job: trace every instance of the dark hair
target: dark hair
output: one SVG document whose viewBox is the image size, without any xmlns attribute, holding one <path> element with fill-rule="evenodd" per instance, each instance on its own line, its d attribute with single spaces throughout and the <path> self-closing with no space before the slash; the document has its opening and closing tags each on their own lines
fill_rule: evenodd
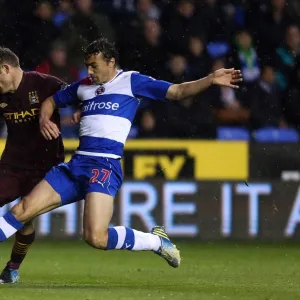
<svg viewBox="0 0 300 300">
<path fill-rule="evenodd" d="M 19 61 L 19 59 L 17 55 L 12 51 L 8 48 L 2 47 L 0 47 L 0 64 L 7 64 L 13 67 L 18 67 L 20 66 Z"/>
<path fill-rule="evenodd" d="M 114 58 L 117 64 L 118 58 L 118 52 L 114 44 L 110 42 L 105 38 L 101 38 L 94 41 L 87 46 L 84 50 L 84 56 L 87 60 L 90 56 L 95 55 L 102 53 L 104 59 L 108 61 Z"/>
</svg>

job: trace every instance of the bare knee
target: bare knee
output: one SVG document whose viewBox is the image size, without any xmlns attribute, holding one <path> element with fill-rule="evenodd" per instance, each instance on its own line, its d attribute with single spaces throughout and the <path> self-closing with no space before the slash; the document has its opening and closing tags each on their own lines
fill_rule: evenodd
<svg viewBox="0 0 300 300">
<path fill-rule="evenodd" d="M 108 236 L 108 231 L 106 230 L 85 230 L 84 234 L 84 238 L 87 243 L 91 246 L 95 248 L 105 250 L 107 246 Z"/>
<path fill-rule="evenodd" d="M 21 201 L 12 208 L 11 211 L 16 218 L 21 222 L 29 222 L 32 218 L 33 217 L 32 213 L 33 213 L 29 204 L 30 200 L 29 200 L 28 196 L 24 196 Z"/>
</svg>

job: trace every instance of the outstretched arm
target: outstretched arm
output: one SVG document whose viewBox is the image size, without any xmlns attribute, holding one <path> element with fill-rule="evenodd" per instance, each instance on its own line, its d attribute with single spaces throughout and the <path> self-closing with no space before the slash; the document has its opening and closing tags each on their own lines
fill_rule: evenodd
<svg viewBox="0 0 300 300">
<path fill-rule="evenodd" d="M 167 92 L 166 97 L 168 100 L 179 101 L 186 98 L 195 96 L 211 86 L 211 85 L 216 84 L 214 85 L 224 86 L 232 88 L 238 88 L 238 83 L 242 81 L 242 75 L 240 70 L 230 69 L 219 69 L 213 73 L 201 79 L 195 81 L 187 82 L 180 84 L 174 84 L 170 86 Z"/>
<path fill-rule="evenodd" d="M 41 106 L 39 123 L 40 125 L 40 130 L 45 139 L 50 140 L 52 140 L 52 138 L 57 139 L 60 134 L 60 132 L 56 124 L 50 120 L 56 107 L 55 101 L 54 100 L 52 95 L 51 97 L 49 97 L 43 102 Z"/>
</svg>

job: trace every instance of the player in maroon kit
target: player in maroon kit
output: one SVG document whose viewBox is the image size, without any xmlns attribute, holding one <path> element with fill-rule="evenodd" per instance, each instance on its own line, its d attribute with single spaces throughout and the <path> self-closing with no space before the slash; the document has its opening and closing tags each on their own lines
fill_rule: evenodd
<svg viewBox="0 0 300 300">
<path fill-rule="evenodd" d="M 51 140 L 47 140 L 41 135 L 39 125 L 39 112 L 41 104 L 46 98 L 54 94 L 64 86 L 63 82 L 57 78 L 36 72 L 25 72 L 20 68 L 19 59 L 10 49 L 0 47 L 0 113 L 4 117 L 7 127 L 8 134 L 4 151 L 0 163 L 0 207 L 20 197 L 27 195 L 33 188 L 38 183 L 43 179 L 45 174 L 51 167 L 64 161 L 64 153 L 63 142 L 61 136 Z M 19 278 L 19 269 L 20 265 L 24 259 L 28 249 L 35 239 L 35 233 L 33 223 L 29 222 L 17 233 L 10 260 L 0 276 L 0 283 L 16 283 Z M 51 119 L 60 128 L 60 120 L 59 113 L 57 110 Z"/>
</svg>

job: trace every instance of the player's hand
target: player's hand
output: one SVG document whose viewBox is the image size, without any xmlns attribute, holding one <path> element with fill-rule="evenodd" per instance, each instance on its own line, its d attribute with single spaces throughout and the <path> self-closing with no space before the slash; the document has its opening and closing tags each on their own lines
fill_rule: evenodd
<svg viewBox="0 0 300 300">
<path fill-rule="evenodd" d="M 230 69 L 226 69 L 222 68 L 223 69 L 216 70 L 212 75 L 212 84 L 228 87 L 236 89 L 240 87 L 237 84 L 243 81 L 242 74 L 240 70 L 235 70 L 234 68 Z"/>
<path fill-rule="evenodd" d="M 74 113 L 72 117 L 72 123 L 74 124 L 78 124 L 80 123 L 81 113 L 81 109 L 77 109 Z"/>
<path fill-rule="evenodd" d="M 56 124 L 50 120 L 46 119 L 40 119 L 40 131 L 42 135 L 43 135 L 45 139 L 50 140 L 58 138 L 60 134 L 60 132 Z"/>
</svg>

